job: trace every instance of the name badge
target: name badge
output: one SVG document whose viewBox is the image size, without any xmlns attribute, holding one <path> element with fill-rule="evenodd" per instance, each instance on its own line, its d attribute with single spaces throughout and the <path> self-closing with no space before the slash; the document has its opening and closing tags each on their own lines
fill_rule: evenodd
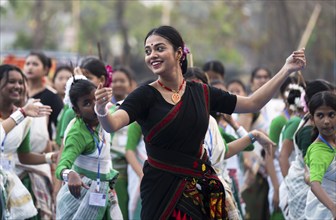
<svg viewBox="0 0 336 220">
<path fill-rule="evenodd" d="M 2 169 L 6 171 L 10 171 L 14 170 L 15 165 L 14 161 L 9 159 L 5 157 L 1 157 L 1 163 Z"/>
<path fill-rule="evenodd" d="M 106 194 L 97 193 L 91 192 L 90 195 L 89 201 L 89 205 L 103 207 L 105 207 L 106 203 Z"/>
</svg>

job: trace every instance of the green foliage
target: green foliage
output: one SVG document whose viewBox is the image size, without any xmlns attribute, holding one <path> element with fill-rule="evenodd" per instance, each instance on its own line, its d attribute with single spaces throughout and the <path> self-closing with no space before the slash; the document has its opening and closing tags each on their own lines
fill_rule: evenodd
<svg viewBox="0 0 336 220">
<path fill-rule="evenodd" d="M 32 45 L 32 38 L 24 31 L 19 31 L 17 34 L 15 42 L 13 44 L 13 48 L 16 49 L 28 49 L 27 45 Z"/>
<path fill-rule="evenodd" d="M 227 66 L 235 66 L 238 71 L 247 72 L 256 65 L 265 65 L 275 71 L 281 67 L 286 57 L 294 50 L 298 43 L 316 3 L 321 4 L 322 10 L 319 19 L 306 47 L 306 52 L 309 59 L 309 65 L 305 71 L 313 74 L 306 79 L 316 78 L 315 73 L 325 73 L 326 79 L 332 74 L 335 58 L 335 44 L 334 35 L 335 31 L 336 1 L 305 1 L 295 2 L 287 0 L 266 2 L 262 1 L 203 1 L 199 0 L 187 1 L 163 1 L 159 4 L 143 4 L 143 1 L 106 0 L 88 1 L 62 1 L 10 0 L 7 4 L 0 6 L 1 24 L 12 24 L 16 29 L 17 36 L 12 48 L 33 49 L 34 45 L 45 49 L 64 50 L 63 43 L 69 41 L 65 37 L 66 30 L 78 23 L 78 32 L 73 47 L 66 50 L 74 50 L 82 55 L 97 55 L 97 42 L 101 43 L 104 58 L 115 60 L 115 48 L 123 48 L 126 34 L 130 44 L 133 63 L 143 62 L 144 53 L 143 48 L 143 40 L 149 30 L 162 24 L 163 17 L 168 18 L 170 24 L 180 31 L 187 45 L 191 49 L 195 64 L 201 65 L 212 58 L 220 60 Z M 73 20 L 76 7 L 80 10 L 79 20 Z M 119 9 L 119 3 L 124 3 L 124 10 Z M 36 8 L 37 3 L 42 3 L 41 9 Z M 121 26 L 128 32 L 122 32 Z M 116 38 L 122 41 L 111 41 Z M 122 11 L 124 17 L 119 17 Z M 36 30 L 37 26 L 40 30 Z"/>
</svg>

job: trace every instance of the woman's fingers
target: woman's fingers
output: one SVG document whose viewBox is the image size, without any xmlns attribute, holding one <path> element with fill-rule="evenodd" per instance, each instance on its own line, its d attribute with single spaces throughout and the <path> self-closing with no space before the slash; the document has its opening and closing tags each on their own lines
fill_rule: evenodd
<svg viewBox="0 0 336 220">
<path fill-rule="evenodd" d="M 80 196 L 81 185 L 77 184 L 70 184 L 68 185 L 70 193 L 76 198 L 79 198 Z"/>
<path fill-rule="evenodd" d="M 45 116 L 47 116 L 51 114 L 52 110 L 50 106 L 42 105 L 43 106 L 37 105 L 39 106 L 34 106 L 37 107 L 35 111 L 36 111 L 36 116 L 40 117 Z"/>
<path fill-rule="evenodd" d="M 84 189 L 89 189 L 90 187 L 83 182 L 82 183 L 82 187 L 86 188 Z"/>
<path fill-rule="evenodd" d="M 102 87 L 102 86 L 101 82 L 98 86 L 96 91 L 95 94 L 96 101 L 101 105 L 106 104 L 111 101 L 112 95 L 112 89 L 110 88 Z"/>
</svg>

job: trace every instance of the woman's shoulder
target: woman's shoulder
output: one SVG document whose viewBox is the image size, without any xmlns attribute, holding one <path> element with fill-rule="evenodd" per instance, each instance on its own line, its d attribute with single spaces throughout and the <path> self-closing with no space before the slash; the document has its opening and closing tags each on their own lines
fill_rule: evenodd
<svg viewBox="0 0 336 220">
<path fill-rule="evenodd" d="M 329 152 L 330 150 L 330 148 L 324 143 L 319 141 L 315 141 L 308 147 L 307 154 L 309 154 L 317 152 L 327 152 L 325 151 Z"/>
<path fill-rule="evenodd" d="M 127 98 L 130 97 L 147 98 L 148 98 L 148 96 L 154 95 L 156 91 L 156 90 L 153 86 L 149 85 L 142 85 L 138 87 L 127 96 Z"/>
<path fill-rule="evenodd" d="M 68 130 L 67 137 L 72 137 L 77 139 L 78 137 L 80 138 L 84 136 L 85 136 L 86 131 L 88 131 L 86 125 L 82 119 L 80 118 L 74 117 L 69 123 L 67 127 Z"/>
<path fill-rule="evenodd" d="M 286 124 L 287 121 L 286 117 L 282 114 L 279 115 L 272 119 L 272 122 L 275 123 L 279 123 Z"/>
</svg>

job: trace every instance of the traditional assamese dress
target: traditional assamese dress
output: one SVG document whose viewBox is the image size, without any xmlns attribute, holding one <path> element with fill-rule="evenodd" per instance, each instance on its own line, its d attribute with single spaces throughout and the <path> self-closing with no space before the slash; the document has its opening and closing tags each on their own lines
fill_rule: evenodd
<svg viewBox="0 0 336 220">
<path fill-rule="evenodd" d="M 333 202 L 336 203 L 336 150 L 332 146 L 328 146 L 326 143 L 320 142 L 313 142 L 309 147 L 307 153 L 305 157 L 305 161 L 309 168 L 310 178 L 310 182 L 316 181 L 320 182 L 322 187 Z M 331 212 L 326 206 L 322 204 L 312 191 L 311 188 L 308 192 L 305 211 L 305 218 L 309 220 L 324 219 L 332 219 L 333 217 Z"/>
<path fill-rule="evenodd" d="M 73 169 L 82 177 L 82 181 L 87 185 L 90 186 L 90 189 L 81 188 L 80 197 L 76 198 L 70 193 L 67 182 L 64 184 L 57 195 L 57 202 L 56 219 L 102 219 L 104 216 L 108 218 L 123 219 L 117 202 L 115 191 L 112 189 L 118 173 L 113 169 L 110 154 L 110 148 L 109 143 L 110 137 L 109 133 L 105 132 L 99 125 L 94 131 L 90 130 L 81 118 L 75 118 L 70 123 L 67 129 L 64 140 L 64 149 L 59 163 L 56 170 L 56 174 L 57 178 L 61 179 L 61 173 L 63 169 Z M 99 193 L 105 194 L 106 198 L 106 202 L 105 206 L 97 206 L 89 205 L 89 201 L 90 193 L 95 192 L 97 184 L 98 166 L 100 162 L 100 172 L 99 170 L 100 182 Z"/>
<path fill-rule="evenodd" d="M 204 142 L 204 146 L 207 151 L 210 160 L 212 165 L 223 185 L 225 189 L 226 196 L 225 201 L 225 206 L 228 217 L 229 220 L 239 220 L 243 218 L 239 210 L 232 191 L 232 182 L 227 170 L 226 167 L 225 155 L 227 151 L 227 146 L 224 141 L 219 130 L 217 122 L 211 115 L 210 117 L 208 130 L 205 136 Z"/>
<path fill-rule="evenodd" d="M 310 187 L 306 184 L 304 180 L 305 170 L 305 164 L 304 162 L 302 148 L 308 147 L 311 137 L 311 132 L 307 132 L 305 131 L 307 127 L 303 127 L 308 119 L 303 119 L 300 123 L 297 130 L 294 135 L 293 141 L 296 155 L 295 160 L 291 164 L 287 175 L 280 184 L 279 191 L 280 196 L 279 201 L 279 206 L 281 209 L 285 218 L 290 219 L 304 220 L 305 219 L 304 215 L 306 203 L 307 194 Z M 303 146 L 307 144 L 308 146 Z"/>
<path fill-rule="evenodd" d="M 27 153 L 30 152 L 30 146 L 29 131 L 31 122 L 31 118 L 27 117 L 19 124 L 14 127 L 11 131 L 6 134 L 3 128 L 0 123 L 0 136 L 1 150 L 0 154 L 1 158 L 0 175 L 0 198 L 2 206 L 1 209 L 1 217 L 5 219 L 23 219 L 30 218 L 36 215 L 37 211 L 33 203 L 31 195 L 18 177 L 15 172 L 15 160 L 17 152 L 23 152 Z"/>
<path fill-rule="evenodd" d="M 148 158 L 144 165 L 144 176 L 141 183 L 142 219 L 166 219 L 172 217 L 184 216 L 194 219 L 224 219 L 228 217 L 224 207 L 225 191 L 222 184 L 210 163 L 203 147 L 203 140 L 208 127 L 210 110 L 230 114 L 235 110 L 236 96 L 212 87 L 192 82 L 187 82 L 184 94 L 179 102 L 175 105 L 168 103 L 154 87 L 147 85 L 139 87 L 126 98 L 120 108 L 127 112 L 131 122 L 137 121 L 141 126 L 145 141 Z"/>
<path fill-rule="evenodd" d="M 17 159 L 16 164 L 16 173 L 20 178 L 23 183 L 29 191 L 33 197 L 34 203 L 39 212 L 38 219 L 52 219 L 52 181 L 50 165 L 46 163 L 45 164 L 33 165 L 21 164 Z M 41 154 L 43 153 L 46 147 L 49 140 L 49 135 L 47 125 L 47 117 L 38 117 L 36 118 L 32 118 L 30 133 L 30 140 L 31 152 L 35 152 Z"/>
</svg>

